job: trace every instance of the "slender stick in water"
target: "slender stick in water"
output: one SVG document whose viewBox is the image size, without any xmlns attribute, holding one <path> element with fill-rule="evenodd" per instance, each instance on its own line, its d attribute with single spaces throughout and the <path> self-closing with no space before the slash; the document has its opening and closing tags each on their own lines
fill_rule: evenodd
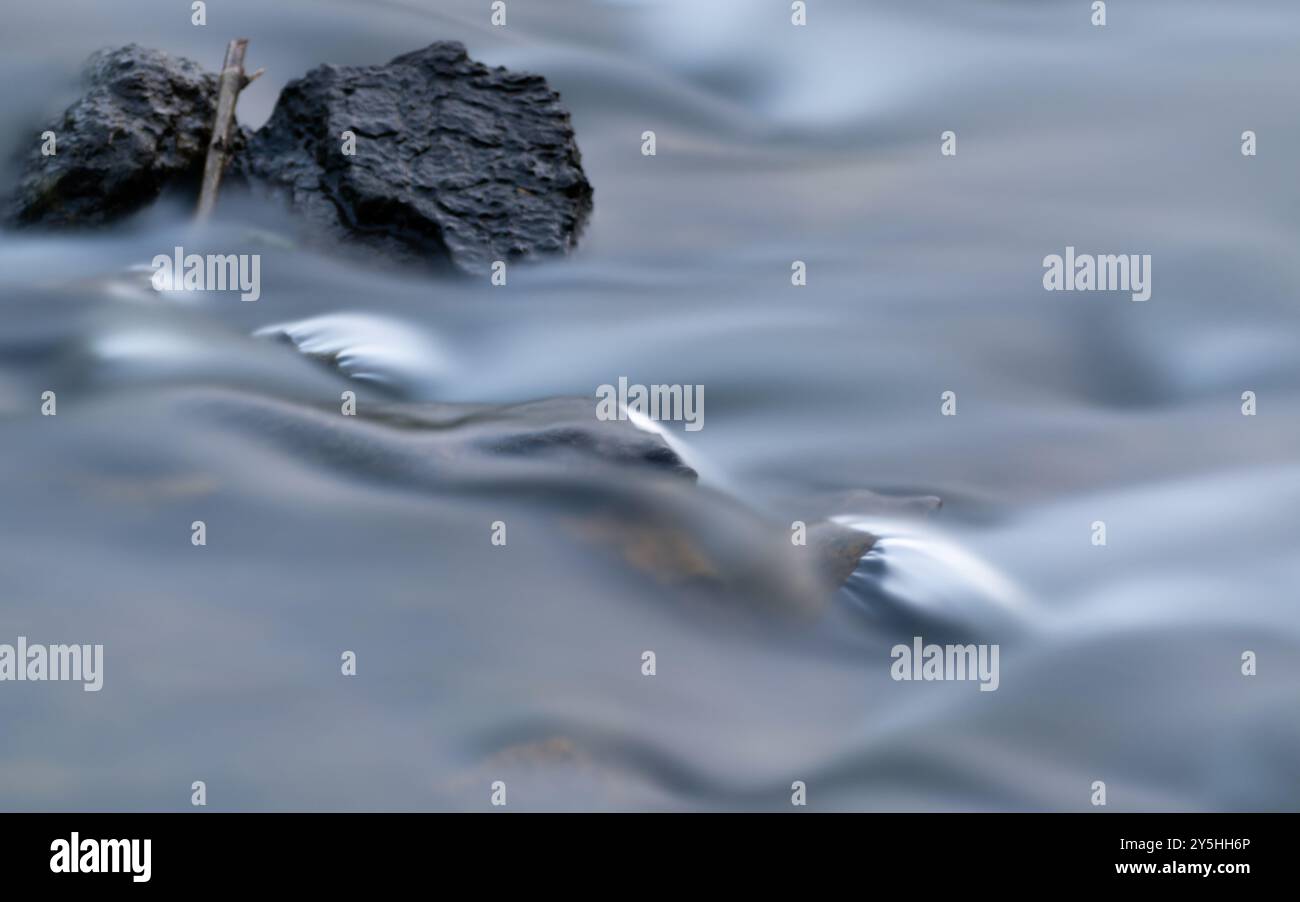
<svg viewBox="0 0 1300 902">
<path fill-rule="evenodd" d="M 231 145 L 230 134 L 235 122 L 234 112 L 239 92 L 263 73 L 264 69 L 259 69 L 251 75 L 246 75 L 243 67 L 248 39 L 240 38 L 229 42 L 219 80 L 218 103 L 207 154 L 196 216 L 197 220 L 205 220 L 210 214 L 215 204 L 223 172 L 229 160 Z"/>
</svg>

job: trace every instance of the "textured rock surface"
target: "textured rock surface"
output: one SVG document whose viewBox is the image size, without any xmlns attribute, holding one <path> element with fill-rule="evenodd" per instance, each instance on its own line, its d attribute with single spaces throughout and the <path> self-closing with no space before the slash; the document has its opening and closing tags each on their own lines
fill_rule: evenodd
<svg viewBox="0 0 1300 902">
<path fill-rule="evenodd" d="M 88 60 L 82 77 L 87 91 L 57 121 L 45 126 L 56 133 L 57 154 L 46 157 L 34 146 L 6 211 L 8 220 L 21 224 L 57 226 L 96 225 L 117 220 L 153 202 L 167 186 L 200 177 L 216 104 L 217 78 L 189 60 L 133 44 L 118 49 L 94 53 Z"/>
<path fill-rule="evenodd" d="M 592 190 L 583 173 L 569 115 L 541 76 L 489 68 L 470 59 L 460 42 L 440 42 L 382 65 L 357 67 L 322 65 L 284 88 L 269 122 L 253 136 L 239 170 L 253 181 L 273 187 L 311 220 L 340 238 L 379 247 L 397 257 L 434 260 L 448 257 L 463 270 L 483 271 L 496 259 L 508 260 L 571 250 L 591 207 Z M 356 134 L 356 155 L 342 153 L 343 132 Z"/>
</svg>

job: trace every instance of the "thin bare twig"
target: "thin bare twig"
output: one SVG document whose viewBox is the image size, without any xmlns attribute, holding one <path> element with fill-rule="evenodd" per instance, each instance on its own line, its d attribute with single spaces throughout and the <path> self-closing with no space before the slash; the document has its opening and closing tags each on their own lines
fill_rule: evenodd
<svg viewBox="0 0 1300 902">
<path fill-rule="evenodd" d="M 196 217 L 200 221 L 208 218 L 214 208 L 222 176 L 229 161 L 231 150 L 231 133 L 235 120 L 235 108 L 240 91 L 263 73 L 265 69 L 259 69 L 250 76 L 245 74 L 243 66 L 248 41 L 245 37 L 230 41 L 219 80 L 218 103 L 206 159 Z"/>
</svg>

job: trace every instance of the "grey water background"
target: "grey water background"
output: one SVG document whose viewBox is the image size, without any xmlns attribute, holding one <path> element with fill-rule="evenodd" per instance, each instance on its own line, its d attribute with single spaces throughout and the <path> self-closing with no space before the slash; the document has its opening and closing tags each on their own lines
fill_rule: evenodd
<svg viewBox="0 0 1300 902">
<path fill-rule="evenodd" d="M 1300 11 L 1292 2 L 1111 4 L 1109 26 L 1092 28 L 1083 2 L 812 2 L 807 27 L 793 28 L 784 2 L 510 2 L 504 29 L 480 2 L 220 2 L 193 28 L 186 3 L 53 1 L 7 8 L 0 127 L 16 143 L 75 95 L 74 72 L 94 48 L 136 41 L 218 66 L 228 38 L 250 37 L 249 65 L 269 70 L 239 101 L 241 123 L 260 126 L 283 84 L 320 62 L 377 63 L 437 39 L 462 39 L 477 60 L 541 72 L 565 97 L 596 195 L 594 217 L 573 257 L 510 270 L 508 289 L 417 274 L 296 244 L 291 217 L 233 196 L 201 231 L 174 202 L 100 235 L 0 235 L 0 641 L 104 643 L 104 690 L 52 683 L 0 683 L 0 809 L 187 809 L 197 779 L 214 809 L 487 809 L 490 782 L 507 780 L 511 808 L 788 809 L 791 782 L 805 780 L 812 808 L 875 810 L 1088 810 L 1093 780 L 1105 780 L 1109 809 L 1294 809 L 1300 805 L 1300 525 L 1300 294 L 1297 93 L 1300 88 Z M 766 628 L 701 611 L 559 527 L 571 506 L 529 463 L 442 462 L 359 422 L 351 439 L 325 414 L 347 387 L 372 400 L 506 403 L 593 391 L 616 380 L 705 385 L 705 429 L 665 425 L 705 483 L 683 520 L 699 542 L 745 526 L 724 498 L 787 531 L 789 519 L 833 514 L 880 532 L 880 547 L 811 624 Z M 936 611 L 978 640 L 1002 644 L 1000 687 L 890 681 L 888 647 L 923 630 Z M 128 271 L 179 243 L 191 252 L 262 253 L 262 296 L 154 294 Z M 1152 254 L 1154 296 L 1043 291 L 1041 259 L 1070 245 L 1083 252 Z M 390 383 L 384 394 L 251 333 L 308 319 L 300 328 Z M 821 500 L 853 490 L 943 499 L 943 509 L 923 519 Z M 639 475 L 594 469 L 571 490 L 636 492 Z M 740 549 L 737 566 L 773 569 L 766 548 Z M 58 417 L 37 415 L 43 390 L 58 390 Z M 489 545 L 489 522 L 508 522 L 508 548 Z M 357 651 L 358 676 L 339 675 L 341 650 Z M 957 132 L 959 156 L 940 157 L 939 134 Z M 809 263 L 808 286 L 789 285 L 793 259 Z M 1259 133 L 1259 156 L 1240 155 L 1242 130 Z M 193 519 L 208 523 L 207 547 L 189 545 Z M 944 390 L 958 393 L 958 416 L 938 415 Z M 658 156 L 639 154 L 643 130 L 657 131 Z M 875 604 L 895 609 L 888 625 L 860 615 Z M 656 650 L 658 675 L 640 675 L 642 650 Z M 1109 546 L 1090 544 L 1092 521 L 1107 522 Z M 1258 393 L 1259 416 L 1240 415 L 1244 390 Z M 1239 673 L 1245 649 L 1259 657 L 1257 677 Z"/>
</svg>

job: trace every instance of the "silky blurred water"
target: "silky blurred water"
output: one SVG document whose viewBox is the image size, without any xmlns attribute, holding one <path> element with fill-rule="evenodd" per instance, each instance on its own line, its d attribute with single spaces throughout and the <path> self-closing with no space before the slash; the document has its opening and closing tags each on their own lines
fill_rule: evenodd
<svg viewBox="0 0 1300 902">
<path fill-rule="evenodd" d="M 186 3 L 52 1 L 7 9 L 0 129 L 17 147 L 75 95 L 74 73 L 94 48 L 136 41 L 218 66 L 227 39 L 249 36 L 249 65 L 268 69 L 240 98 L 240 121 L 260 126 L 285 82 L 321 62 L 374 64 L 438 39 L 462 39 L 477 60 L 544 73 L 571 110 L 596 206 L 574 256 L 511 269 L 507 289 L 361 262 L 298 243 L 290 216 L 233 193 L 203 230 L 170 200 L 100 235 L 0 235 L 0 641 L 103 643 L 104 690 L 53 683 L 0 683 L 0 809 L 187 809 L 197 779 L 214 809 L 486 809 L 493 780 L 507 781 L 510 809 L 788 809 L 792 781 L 805 781 L 812 809 L 1089 809 L 1093 780 L 1105 781 L 1109 809 L 1293 809 L 1300 805 L 1300 516 L 1300 196 L 1294 176 L 1300 11 L 1290 2 L 1113 4 L 1104 29 L 1076 2 L 811 2 L 807 27 L 791 27 L 787 2 L 509 2 L 507 27 L 491 27 L 487 2 L 221 2 L 194 28 Z M 751 584 L 710 608 L 586 540 L 592 510 L 637 511 L 657 482 L 637 472 L 442 455 L 434 438 L 329 415 L 346 389 L 361 403 L 514 402 L 594 391 L 618 380 L 705 385 L 705 429 L 664 424 L 703 482 L 654 502 L 698 543 L 712 543 Z M 804 596 L 796 569 L 748 536 L 830 515 L 883 536 L 845 589 L 795 626 L 768 610 Z M 1002 645 L 1000 687 L 891 681 L 888 647 L 934 630 Z M 262 298 L 152 292 L 135 267 L 179 245 L 193 252 L 262 253 Z M 1041 259 L 1070 245 L 1083 252 L 1151 254 L 1154 292 L 1145 304 L 1120 293 L 1044 292 Z M 863 489 L 895 497 L 939 496 L 944 507 L 928 516 L 828 499 Z M 271 328 L 347 361 L 340 374 L 255 331 Z M 808 286 L 790 286 L 791 260 L 807 261 Z M 43 390 L 58 392 L 58 416 L 38 415 Z M 958 133 L 958 156 L 940 156 L 940 132 Z M 494 520 L 509 523 L 508 547 L 489 544 Z M 342 650 L 357 652 L 357 677 L 339 675 Z M 940 416 L 940 393 L 957 392 L 958 416 Z M 1245 129 L 1258 132 L 1259 156 L 1239 153 Z M 195 519 L 208 523 L 208 546 L 189 544 Z M 1257 393 L 1258 416 L 1241 416 L 1241 392 Z M 657 132 L 657 156 L 640 155 L 644 130 Z M 1258 676 L 1240 674 L 1244 650 L 1258 655 Z M 656 651 L 658 674 L 641 675 L 642 651 Z M 1108 545 L 1091 544 L 1093 521 L 1107 523 Z"/>
</svg>

